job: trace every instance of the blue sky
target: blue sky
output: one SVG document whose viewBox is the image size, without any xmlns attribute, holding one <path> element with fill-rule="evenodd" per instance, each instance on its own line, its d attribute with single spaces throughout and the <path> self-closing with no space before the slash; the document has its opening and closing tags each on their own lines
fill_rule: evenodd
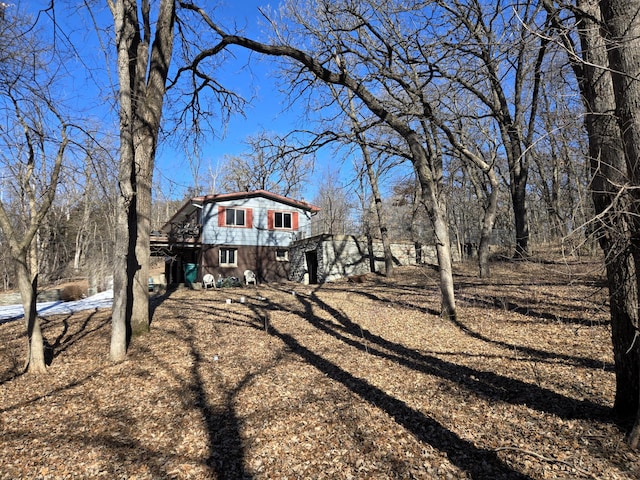
<svg viewBox="0 0 640 480">
<path fill-rule="evenodd" d="M 200 150 L 200 175 L 205 175 L 210 169 L 216 171 L 217 163 L 226 155 L 238 155 L 249 148 L 244 142 L 249 135 L 256 135 L 264 130 L 282 135 L 300 127 L 301 111 L 294 109 L 284 112 L 289 100 L 277 89 L 276 71 L 268 58 L 253 54 L 251 64 L 251 74 L 240 68 L 246 65 L 249 52 L 236 47 L 231 49 L 238 60 L 215 73 L 221 84 L 252 100 L 246 108 L 244 117 L 236 113 L 225 127 L 221 125 L 209 136 L 207 141 L 198 145 Z M 75 61 L 69 62 L 66 98 L 76 106 L 76 112 L 86 123 L 114 127 L 118 124 L 116 112 L 105 100 L 114 93 L 111 86 L 117 86 L 117 73 L 113 64 L 107 69 L 107 62 L 103 52 L 105 44 L 100 44 L 91 19 L 83 6 L 71 7 L 80 3 L 75 0 L 68 0 L 55 3 L 56 21 L 77 52 Z M 165 143 L 160 145 L 156 159 L 155 184 L 159 183 L 167 196 L 181 198 L 187 189 L 194 185 L 193 169 L 187 158 L 188 153 L 184 148 Z M 258 37 L 262 28 L 258 7 L 270 4 L 263 0 L 217 1 L 219 6 L 211 16 L 227 28 L 236 25 L 249 37 Z M 104 1 L 99 0 L 93 8 L 94 17 L 98 24 L 110 32 L 113 28 L 111 15 Z M 35 12 L 48 6 L 50 0 L 39 0 L 32 2 L 19 2 L 17 8 Z M 302 196 L 308 201 L 315 195 L 317 183 L 312 178 Z M 322 172 L 327 170 L 320 164 L 315 171 Z M 111 51 L 109 55 L 114 63 L 115 52 Z M 277 3 L 270 2 L 273 7 L 277 8 Z M 202 2 L 209 6 L 213 1 Z M 178 59 L 174 55 L 174 67 Z M 42 24 L 50 27 L 51 22 Z M 113 49 L 113 45 L 106 46 Z"/>
<path fill-rule="evenodd" d="M 245 68 L 249 52 L 236 47 L 231 50 L 237 58 L 237 62 L 229 63 L 217 73 L 222 84 L 235 90 L 246 98 L 251 98 L 251 103 L 247 105 L 244 116 L 237 114 L 232 117 L 224 129 L 224 137 L 220 137 L 223 130 L 222 124 L 207 143 L 201 144 L 201 173 L 206 173 L 209 168 L 215 169 L 218 161 L 226 155 L 238 155 L 249 149 L 244 142 L 248 136 L 259 134 L 263 130 L 283 135 L 299 126 L 300 111 L 294 110 L 284 111 L 287 105 L 287 98 L 278 91 L 274 68 L 266 58 L 253 54 L 250 64 L 251 68 L 250 74 Z M 241 2 L 223 2 L 217 10 L 216 20 L 228 27 L 236 23 L 241 29 L 244 25 L 243 34 L 250 37 L 258 37 L 261 29 L 260 22 L 261 16 L 257 7 L 268 5 L 266 1 L 246 0 Z M 181 157 L 183 153 L 165 149 L 160 152 L 157 160 L 160 174 L 182 171 L 187 173 L 189 166 Z M 313 196 L 313 182 L 310 182 L 309 191 L 305 192 L 305 197 Z M 192 175 L 185 179 L 190 186 L 193 182 Z"/>
</svg>

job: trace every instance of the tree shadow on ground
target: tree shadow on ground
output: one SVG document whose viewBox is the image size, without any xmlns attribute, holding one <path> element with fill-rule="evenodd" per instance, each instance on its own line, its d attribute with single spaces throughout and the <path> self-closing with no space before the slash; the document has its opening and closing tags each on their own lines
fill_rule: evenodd
<svg viewBox="0 0 640 480">
<path fill-rule="evenodd" d="M 110 316 L 90 328 L 89 326 L 95 316 L 99 311 L 96 309 L 88 315 L 83 314 L 84 318 L 82 323 L 75 332 L 69 334 L 69 320 L 74 315 L 67 315 L 62 321 L 63 327 L 62 331 L 58 334 L 53 343 L 44 345 L 47 351 L 51 358 L 47 365 L 51 365 L 52 361 L 69 348 L 84 338 L 106 326 L 111 320 Z M 43 320 L 43 335 L 48 329 L 49 320 Z"/>
<path fill-rule="evenodd" d="M 52 397 L 62 392 L 69 391 L 76 387 L 92 381 L 93 377 L 106 369 L 108 367 L 101 367 L 76 380 L 67 383 L 61 386 L 52 389 L 43 394 L 27 399 L 22 402 L 7 406 L 0 407 L 0 413 L 3 413 L 17 410 L 23 407 L 37 402 L 47 398 Z"/>
<path fill-rule="evenodd" d="M 484 342 L 511 350 L 516 350 L 520 353 L 528 355 L 534 360 L 547 361 L 563 360 L 568 365 L 580 366 L 596 370 L 600 370 L 613 371 L 614 367 L 613 363 L 608 363 L 590 358 L 580 357 L 553 352 L 546 351 L 524 346 L 492 339 L 481 334 L 473 330 L 458 319 L 451 321 L 464 333 L 472 337 Z"/>
<path fill-rule="evenodd" d="M 475 446 L 472 442 L 465 440 L 436 421 L 363 379 L 356 377 L 325 358 L 302 345 L 291 335 L 280 331 L 271 324 L 269 334 L 280 339 L 289 349 L 332 380 L 341 384 L 367 402 L 385 411 L 397 423 L 416 436 L 419 441 L 428 444 L 445 453 L 452 463 L 475 479 L 530 479 L 530 477 L 514 470 L 500 459 L 495 452 Z M 314 325 L 325 331 L 326 327 L 321 323 L 324 321 L 307 313 Z M 266 309 L 281 310 L 280 305 L 266 305 Z M 266 315 L 265 310 L 255 309 L 259 315 Z"/>
<path fill-rule="evenodd" d="M 571 318 L 537 310 L 529 306 L 522 306 L 515 302 L 499 296 L 486 295 L 486 296 L 475 295 L 471 296 L 465 295 L 459 295 L 456 297 L 472 306 L 478 306 L 488 308 L 495 308 L 516 313 L 539 320 L 543 320 L 549 322 L 557 322 L 565 324 L 573 325 L 591 326 L 595 324 L 609 324 L 610 320 L 598 322 L 584 318 Z"/>
<path fill-rule="evenodd" d="M 449 320 L 464 333 L 483 342 L 502 347 L 509 350 L 516 350 L 520 353 L 528 355 L 533 359 L 545 362 L 552 361 L 561 360 L 565 362 L 569 365 L 575 365 L 597 370 L 605 369 L 609 371 L 613 371 L 613 364 L 600 361 L 590 358 L 581 357 L 542 350 L 492 339 L 472 330 L 459 318 Z M 435 310 L 405 302 L 399 303 L 403 308 L 407 308 L 418 311 L 424 314 L 440 317 L 440 313 Z M 361 296 L 377 302 L 385 302 L 392 303 L 387 299 L 381 298 L 373 293 L 360 291 L 350 291 L 355 295 Z"/>
<path fill-rule="evenodd" d="M 239 418 L 235 411 L 234 405 L 236 396 L 255 375 L 248 375 L 232 389 L 228 391 L 224 388 L 225 398 L 222 407 L 214 408 L 208 398 L 206 382 L 201 371 L 204 365 L 210 365 L 210 362 L 205 359 L 195 344 L 193 327 L 185 322 L 185 327 L 189 333 L 190 354 L 193 359 L 191 371 L 191 378 L 189 386 L 195 406 L 201 413 L 208 434 L 209 453 L 206 463 L 217 479 L 242 480 L 249 480 L 254 477 L 245 470 L 245 459 L 244 444 L 240 432 L 241 427 Z"/>
<path fill-rule="evenodd" d="M 56 358 L 67 349 L 85 337 L 101 329 L 109 322 L 110 318 L 90 328 L 89 326 L 94 317 L 98 312 L 98 308 L 92 312 L 86 315 L 80 327 L 73 333 L 69 334 L 70 325 L 69 321 L 74 314 L 68 314 L 60 320 L 60 316 L 52 317 L 40 317 L 43 339 L 43 343 L 45 362 L 47 367 L 51 366 Z M 13 366 L 10 371 L 4 372 L 0 375 L 0 385 L 7 383 L 25 374 L 23 363 L 19 362 L 17 356 L 13 360 Z M 47 337 L 52 325 L 58 325 L 62 323 L 62 328 L 61 332 L 57 333 L 52 343 Z"/>
<path fill-rule="evenodd" d="M 346 291 L 355 295 L 358 295 L 383 304 L 390 304 L 399 305 L 419 312 L 428 315 L 439 317 L 441 316 L 441 312 L 432 308 L 403 301 L 391 300 L 391 299 L 376 295 L 370 292 L 366 292 L 360 289 L 346 289 Z M 416 291 L 413 288 L 410 292 Z M 406 288 L 402 290 L 406 290 Z"/>
<path fill-rule="evenodd" d="M 304 319 L 322 331 L 355 348 L 373 355 L 392 360 L 408 368 L 454 382 L 474 393 L 493 401 L 498 401 L 527 406 L 536 410 L 556 415 L 566 419 L 592 419 L 611 422 L 611 412 L 609 408 L 589 401 L 573 399 L 536 385 L 488 371 L 483 371 L 446 361 L 436 357 L 418 352 L 398 343 L 392 342 L 373 333 L 353 322 L 343 314 L 314 295 L 310 298 L 321 308 L 326 311 L 337 321 L 339 325 L 321 318 L 312 313 L 312 304 L 310 300 L 298 297 L 305 310 Z"/>
<path fill-rule="evenodd" d="M 156 311 L 158 307 L 162 305 L 166 300 L 170 298 L 172 294 L 181 288 L 181 284 L 174 284 L 176 283 L 167 285 L 163 292 L 149 297 L 149 321 L 150 325 L 153 323 L 155 311 Z"/>
</svg>

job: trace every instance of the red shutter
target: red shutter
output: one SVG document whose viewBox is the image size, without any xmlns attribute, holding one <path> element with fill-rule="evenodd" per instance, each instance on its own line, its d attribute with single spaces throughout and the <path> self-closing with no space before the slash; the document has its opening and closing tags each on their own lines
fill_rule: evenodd
<svg viewBox="0 0 640 480">
<path fill-rule="evenodd" d="M 292 229 L 297 231 L 299 227 L 298 212 L 292 212 Z"/>
<path fill-rule="evenodd" d="M 251 208 L 247 208 L 245 211 L 245 218 L 246 228 L 252 228 L 252 210 Z"/>
<path fill-rule="evenodd" d="M 267 221 L 268 225 L 267 226 L 268 230 L 273 230 L 274 228 L 274 211 L 272 210 L 268 210 L 268 216 Z"/>
<path fill-rule="evenodd" d="M 225 218 L 225 208 L 221 206 L 219 206 L 218 209 L 218 226 L 225 226 L 226 223 Z"/>
</svg>

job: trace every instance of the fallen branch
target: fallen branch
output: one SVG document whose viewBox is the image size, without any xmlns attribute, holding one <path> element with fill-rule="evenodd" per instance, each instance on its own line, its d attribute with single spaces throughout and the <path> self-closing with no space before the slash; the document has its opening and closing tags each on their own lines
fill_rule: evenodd
<svg viewBox="0 0 640 480">
<path fill-rule="evenodd" d="M 597 480 L 598 478 L 589 472 L 582 469 L 569 462 L 552 457 L 548 457 L 532 451 L 523 449 L 516 447 L 504 446 L 506 447 L 498 447 L 494 449 L 495 452 L 504 451 L 513 451 L 518 452 L 532 456 L 540 460 L 550 463 L 556 463 L 563 464 L 573 469 L 578 473 L 587 477 Z"/>
</svg>

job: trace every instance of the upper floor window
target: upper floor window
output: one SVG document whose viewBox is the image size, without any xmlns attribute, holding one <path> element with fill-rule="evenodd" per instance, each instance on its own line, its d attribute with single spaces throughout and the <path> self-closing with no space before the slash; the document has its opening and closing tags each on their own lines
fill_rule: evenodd
<svg viewBox="0 0 640 480">
<path fill-rule="evenodd" d="M 279 228 L 290 229 L 292 228 L 292 214 L 283 212 L 275 212 L 274 219 L 274 224 L 275 228 Z"/>
<path fill-rule="evenodd" d="M 252 228 L 252 208 L 244 208 L 228 207 L 218 206 L 218 226 L 223 227 L 231 227 Z"/>
<path fill-rule="evenodd" d="M 280 230 L 298 230 L 299 227 L 298 222 L 298 212 L 294 211 L 282 211 L 268 210 L 268 229 L 271 230 L 277 229 Z"/>
<path fill-rule="evenodd" d="M 225 225 L 230 226 L 245 226 L 245 212 L 243 209 L 227 208 L 225 211 L 226 216 L 225 221 Z"/>
</svg>

